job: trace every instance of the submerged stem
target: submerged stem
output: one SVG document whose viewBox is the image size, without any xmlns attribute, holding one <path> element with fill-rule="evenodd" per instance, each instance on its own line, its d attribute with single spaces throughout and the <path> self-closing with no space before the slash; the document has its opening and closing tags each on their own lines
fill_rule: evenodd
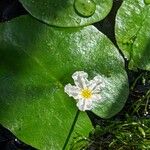
<svg viewBox="0 0 150 150">
<path fill-rule="evenodd" d="M 65 143 L 62 150 L 66 150 L 65 149 L 68 143 L 73 131 L 77 121 L 80 111 L 78 110 L 75 117 L 70 130 L 65 142 Z"/>
</svg>

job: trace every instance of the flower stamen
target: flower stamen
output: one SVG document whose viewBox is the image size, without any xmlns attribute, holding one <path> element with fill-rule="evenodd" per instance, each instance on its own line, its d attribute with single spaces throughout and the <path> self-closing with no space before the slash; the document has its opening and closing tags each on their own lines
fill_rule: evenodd
<svg viewBox="0 0 150 150">
<path fill-rule="evenodd" d="M 90 99 L 92 95 L 92 91 L 90 89 L 86 88 L 87 89 L 83 89 L 81 92 L 81 96 L 86 99 Z"/>
</svg>

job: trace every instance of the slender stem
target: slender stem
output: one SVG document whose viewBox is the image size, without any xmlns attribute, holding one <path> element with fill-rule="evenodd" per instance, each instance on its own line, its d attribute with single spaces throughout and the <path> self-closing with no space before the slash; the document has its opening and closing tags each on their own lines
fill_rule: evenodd
<svg viewBox="0 0 150 150">
<path fill-rule="evenodd" d="M 64 145 L 62 150 L 66 150 L 65 149 L 68 143 L 73 131 L 77 121 L 80 111 L 78 110 L 75 117 L 70 130 Z"/>
<path fill-rule="evenodd" d="M 130 89 L 133 90 L 134 89 L 137 82 L 143 75 L 143 73 L 141 73 L 135 80 L 132 85 Z"/>
<path fill-rule="evenodd" d="M 148 112 L 147 108 L 148 110 L 148 105 L 150 97 L 150 90 L 148 90 L 148 92 L 146 94 L 146 100 L 147 98 L 145 106 L 145 111 L 144 109 L 146 116 Z"/>
</svg>

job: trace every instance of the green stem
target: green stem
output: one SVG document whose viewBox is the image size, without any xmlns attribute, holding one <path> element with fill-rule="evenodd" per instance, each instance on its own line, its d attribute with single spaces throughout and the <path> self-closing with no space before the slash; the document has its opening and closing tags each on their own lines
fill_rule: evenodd
<svg viewBox="0 0 150 150">
<path fill-rule="evenodd" d="M 132 85 L 130 89 L 131 90 L 133 90 L 134 89 L 137 82 L 143 75 L 143 73 L 141 73 L 135 80 Z"/>
<path fill-rule="evenodd" d="M 149 113 L 148 112 L 147 108 L 148 110 L 148 105 L 150 97 L 150 90 L 148 90 L 148 92 L 146 94 L 146 98 L 145 111 L 144 109 L 145 113 Z"/>
<path fill-rule="evenodd" d="M 68 143 L 73 131 L 77 121 L 80 111 L 78 110 L 75 117 L 70 130 L 64 145 L 62 150 L 66 150 L 65 149 Z"/>
</svg>

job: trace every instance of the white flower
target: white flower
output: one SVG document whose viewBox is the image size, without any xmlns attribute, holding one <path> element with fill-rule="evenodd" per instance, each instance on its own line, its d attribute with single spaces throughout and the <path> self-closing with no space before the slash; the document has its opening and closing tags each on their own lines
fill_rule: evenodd
<svg viewBox="0 0 150 150">
<path fill-rule="evenodd" d="M 101 99 L 101 95 L 100 93 L 103 87 L 104 87 L 104 83 L 102 81 L 102 77 L 99 75 L 94 77 L 92 81 L 91 79 L 90 81 L 86 78 L 88 78 L 88 74 L 86 72 L 82 71 L 76 71 L 72 76 L 72 77 L 74 80 L 75 86 L 71 85 L 72 84 L 67 84 L 65 87 L 65 91 L 69 96 L 74 98 L 77 102 L 77 106 L 81 111 L 90 110 L 94 108 L 97 101 L 98 103 Z"/>
</svg>

